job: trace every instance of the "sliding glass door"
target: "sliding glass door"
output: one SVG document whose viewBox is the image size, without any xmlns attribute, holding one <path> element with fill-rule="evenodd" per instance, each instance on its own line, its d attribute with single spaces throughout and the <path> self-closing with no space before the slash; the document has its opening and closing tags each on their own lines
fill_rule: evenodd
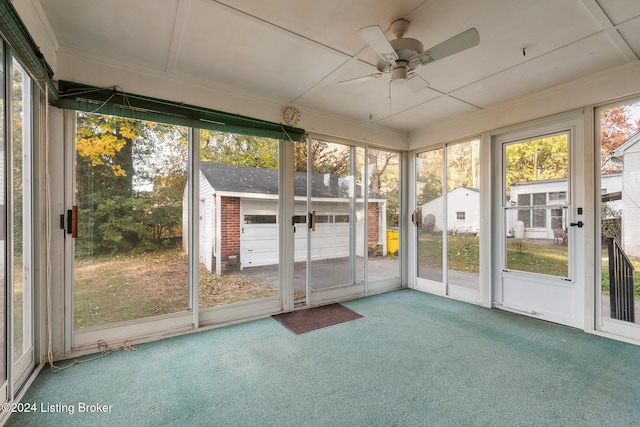
<svg viewBox="0 0 640 427">
<path fill-rule="evenodd" d="M 162 327 L 181 327 L 193 323 L 192 314 L 195 310 L 203 310 L 199 320 L 205 323 L 224 321 L 227 312 L 219 309 L 234 308 L 240 313 L 231 316 L 241 317 L 255 309 L 246 303 L 268 300 L 270 309 L 276 312 L 279 306 L 279 203 L 278 140 L 201 130 L 190 140 L 188 128 L 178 126 L 101 114 L 78 112 L 75 117 L 74 199 L 66 216 L 66 233 L 73 241 L 73 318 L 68 320 L 73 326 L 73 346 L 77 347 L 94 342 L 96 338 L 148 333 L 151 318 Z M 190 143 L 194 153 L 199 153 L 191 187 L 188 176 Z M 189 268 L 189 252 L 197 247 L 195 268 Z M 190 199 L 198 215 L 191 215 Z M 189 277 L 197 280 L 197 286 L 190 285 Z M 194 304 L 193 295 L 197 290 L 198 299 Z M 190 188 L 197 188 L 191 196 Z"/>
<path fill-rule="evenodd" d="M 600 262 L 596 263 L 601 273 L 595 276 L 600 283 L 596 290 L 597 314 L 596 328 L 634 339 L 640 339 L 640 99 L 637 98 L 599 108 L 596 115 L 597 125 L 596 132 L 600 155 L 600 163 L 596 175 L 598 193 L 596 199 L 600 212 L 600 231 L 596 247 Z"/>
<path fill-rule="evenodd" d="M 296 261 L 294 275 L 297 283 L 305 283 L 304 290 L 310 303 L 316 303 L 352 293 L 363 293 L 365 243 L 363 239 L 365 218 L 362 168 L 364 149 L 310 138 L 307 143 L 299 143 L 295 160 L 295 183 L 296 191 L 295 214 L 295 243 Z M 303 290 L 299 284 L 295 288 Z"/>
<path fill-rule="evenodd" d="M 32 94 L 31 79 L 14 58 L 12 66 L 11 141 L 11 169 L 10 182 L 11 206 L 8 224 L 11 226 L 11 247 L 12 297 L 12 330 L 13 378 L 16 385 L 20 384 L 33 367 L 33 265 L 32 261 L 33 223 L 33 211 L 32 195 L 33 191 L 32 152 Z"/>
<path fill-rule="evenodd" d="M 440 148 L 417 154 L 416 160 L 416 208 L 413 215 L 413 223 L 417 231 L 417 277 L 441 284 L 444 282 L 443 271 L 443 235 L 445 229 L 443 223 L 443 193 L 444 149 Z"/>
<path fill-rule="evenodd" d="M 401 190 L 400 176 L 401 166 L 399 153 L 381 149 L 368 147 L 366 153 L 366 174 L 368 191 L 367 212 L 367 261 L 366 265 L 367 281 L 367 292 L 372 293 L 382 290 L 397 287 L 400 282 L 401 269 L 400 264 L 401 237 L 400 232 L 400 212 Z"/>
<path fill-rule="evenodd" d="M 294 164 L 295 200 L 295 214 L 292 220 L 295 231 L 295 260 L 294 275 L 296 302 L 315 304 L 340 299 L 400 284 L 398 214 L 399 188 L 399 157 L 398 153 L 325 141 L 317 138 L 295 144 Z M 389 234 L 387 229 L 392 227 L 396 228 Z M 389 238 L 393 243 L 390 249 Z"/>
<path fill-rule="evenodd" d="M 183 250 L 182 215 L 184 207 L 183 198 L 187 177 L 187 128 L 100 114 L 78 112 L 76 116 L 76 131 L 74 165 L 74 200 L 67 216 L 67 236 L 73 239 L 73 307 L 71 323 L 75 332 L 74 345 L 95 341 L 89 332 L 108 326 L 115 326 L 141 319 L 185 311 L 189 308 L 187 276 L 187 253 Z M 81 339 L 82 334 L 92 338 Z"/>
<path fill-rule="evenodd" d="M 0 308 L 0 357 L 0 398 L 2 402 L 6 402 L 8 389 L 7 384 L 7 350 L 8 346 L 7 337 L 7 287 L 8 283 L 6 274 L 7 270 L 7 266 L 6 259 L 8 243 L 11 239 L 7 235 L 8 230 L 6 226 L 7 210 L 7 169 L 7 142 L 5 129 L 7 129 L 6 110 L 6 86 L 5 81 L 7 76 L 4 46 L 4 42 L 0 41 L 0 127 L 2 130 L 0 133 L 0 219 L 0 269 Z"/>
<path fill-rule="evenodd" d="M 0 386 L 0 401 L 14 399 L 34 368 L 34 288 L 35 276 L 33 258 L 36 250 L 34 243 L 34 225 L 37 219 L 34 204 L 34 135 L 34 100 L 38 99 L 30 76 L 15 58 L 9 54 L 5 44 L 0 41 L 0 137 L 0 272 Z"/>
<path fill-rule="evenodd" d="M 199 215 L 198 239 L 199 243 L 199 305 L 201 309 L 236 308 L 239 313 L 243 309 L 256 309 L 255 302 L 268 300 L 267 306 L 279 307 L 280 286 L 279 281 L 279 234 L 279 205 L 279 141 L 271 138 L 250 136 L 200 129 L 198 186 L 199 192 L 197 203 Z M 215 310 L 208 310 L 208 314 L 203 314 L 202 320 L 216 319 Z"/>
<path fill-rule="evenodd" d="M 301 305 L 331 302 L 366 293 L 368 271 L 374 293 L 400 286 L 399 205 L 399 153 L 313 139 L 300 143 L 219 131 L 195 129 L 98 113 L 71 112 L 75 127 L 75 152 L 66 159 L 73 171 L 71 195 L 63 221 L 71 265 L 67 266 L 67 281 L 74 294 L 67 298 L 67 323 L 74 332 L 67 334 L 67 351 L 90 346 L 98 340 L 151 334 L 155 330 L 217 324 L 291 309 Z"/>
<path fill-rule="evenodd" d="M 362 293 L 364 280 L 364 261 L 365 253 L 364 224 L 365 220 L 364 211 L 363 176 L 364 148 L 326 142 L 318 140 L 311 140 L 310 161 L 311 170 L 307 188 L 310 210 L 309 238 L 310 286 L 312 294 L 312 301 L 330 299 L 329 295 L 341 295 L 352 292 Z M 346 290 L 349 287 L 359 288 L 353 291 Z M 335 287 L 343 288 L 331 291 Z"/>
<path fill-rule="evenodd" d="M 449 295 L 468 300 L 479 300 L 479 243 L 480 225 L 479 140 L 472 140 L 418 153 L 415 160 L 416 174 L 416 205 L 412 216 L 413 224 L 416 230 L 416 249 L 417 287 L 431 292 Z"/>
</svg>

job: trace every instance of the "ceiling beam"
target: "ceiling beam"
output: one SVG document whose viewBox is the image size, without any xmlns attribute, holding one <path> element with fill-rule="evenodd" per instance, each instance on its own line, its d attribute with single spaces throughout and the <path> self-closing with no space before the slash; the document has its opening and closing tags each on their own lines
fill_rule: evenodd
<svg viewBox="0 0 640 427">
<path fill-rule="evenodd" d="M 190 6 L 190 0 L 178 0 L 171 40 L 169 51 L 167 57 L 166 72 L 172 74 L 174 73 L 177 59 L 181 45 L 182 36 L 187 24 L 187 17 Z"/>
</svg>

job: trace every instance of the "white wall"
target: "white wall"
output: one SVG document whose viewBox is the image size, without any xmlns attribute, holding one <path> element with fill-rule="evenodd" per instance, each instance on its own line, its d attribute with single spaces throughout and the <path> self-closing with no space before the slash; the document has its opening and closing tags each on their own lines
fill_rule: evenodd
<svg viewBox="0 0 640 427">
<path fill-rule="evenodd" d="M 622 208 L 622 243 L 624 249 L 628 256 L 640 257 L 640 144 L 636 143 L 625 151 L 624 156 Z"/>
<path fill-rule="evenodd" d="M 468 232 L 479 232 L 480 225 L 479 208 L 480 210 L 479 192 L 465 188 L 459 187 L 447 193 L 447 228 L 449 231 Z M 434 215 L 436 220 L 435 224 L 436 230 L 442 230 L 443 224 L 442 219 L 443 215 L 442 196 L 435 199 L 422 205 L 422 224 L 426 224 L 426 216 L 430 214 Z M 457 220 L 457 212 L 465 212 L 465 220 Z"/>
<path fill-rule="evenodd" d="M 200 211 L 198 217 L 201 218 L 199 226 L 199 262 L 204 264 L 210 272 L 215 270 L 212 260 L 214 255 L 215 235 L 215 227 L 216 227 L 214 214 L 215 204 L 215 200 L 213 188 L 200 171 L 199 183 L 199 194 L 200 200 L 199 207 Z M 182 202 L 182 225 L 183 229 L 182 234 L 182 247 L 184 251 L 188 251 L 188 186 L 185 186 Z"/>
</svg>

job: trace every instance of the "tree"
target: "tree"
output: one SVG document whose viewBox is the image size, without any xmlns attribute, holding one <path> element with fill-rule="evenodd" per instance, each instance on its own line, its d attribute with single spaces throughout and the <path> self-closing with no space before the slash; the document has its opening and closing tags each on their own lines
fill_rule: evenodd
<svg viewBox="0 0 640 427">
<path fill-rule="evenodd" d="M 350 166 L 350 160 L 351 156 L 350 151 L 351 147 L 339 144 L 330 143 L 312 138 L 308 151 L 306 142 L 298 143 L 294 146 L 294 170 L 298 172 L 306 172 L 309 155 L 312 163 L 312 173 L 331 174 L 341 177 L 345 177 L 351 175 Z"/>
<path fill-rule="evenodd" d="M 20 68 L 14 65 L 12 72 L 12 85 L 13 85 L 11 106 L 12 110 L 12 121 L 11 126 L 13 163 L 11 172 L 12 176 L 13 192 L 13 200 L 12 211 L 7 213 L 13 216 L 13 230 L 7 230 L 7 232 L 12 232 L 13 237 L 14 257 L 19 260 L 23 254 L 23 243 L 24 223 L 25 197 L 30 197 L 30 192 L 24 188 L 25 183 L 24 178 L 30 179 L 24 175 L 25 161 L 30 161 L 29 149 L 26 146 L 31 143 L 30 136 L 24 133 L 31 131 L 24 128 L 24 123 L 25 115 L 29 115 L 32 111 L 25 111 L 24 97 L 30 95 L 27 90 L 28 84 L 28 77 Z"/>
<path fill-rule="evenodd" d="M 568 178 L 568 134 L 560 134 L 538 139 L 514 143 L 506 146 L 505 152 L 506 162 L 506 191 L 510 191 L 511 184 L 544 180 Z"/>
<path fill-rule="evenodd" d="M 273 139 L 260 137 L 249 136 L 206 130 L 202 130 L 201 137 L 200 157 L 202 161 L 270 169 L 278 169 L 279 153 L 278 141 Z"/>
<path fill-rule="evenodd" d="M 182 193 L 186 182 L 186 166 L 187 152 L 186 129 L 171 125 L 90 113 L 78 113 L 76 145 L 76 201 L 79 211 L 79 238 L 76 242 L 76 256 L 155 250 L 169 246 L 181 233 Z"/>
<path fill-rule="evenodd" d="M 442 181 L 443 169 L 443 149 L 437 149 L 418 154 L 417 162 L 417 182 L 418 188 L 417 201 L 418 207 L 430 201 L 434 200 L 443 195 L 443 185 Z"/>
<path fill-rule="evenodd" d="M 387 225 L 391 227 L 397 227 L 399 216 L 399 162 L 400 158 L 398 153 L 391 152 L 374 149 L 369 149 L 367 162 L 370 168 L 369 179 L 369 192 L 379 194 L 385 197 L 387 201 L 387 207 L 386 214 Z"/>
<path fill-rule="evenodd" d="M 479 188 L 479 141 L 475 140 L 469 142 L 447 145 L 447 191 L 451 191 L 460 187 L 472 188 L 476 189 Z"/>
<path fill-rule="evenodd" d="M 628 105 L 624 105 L 602 111 L 601 116 L 600 137 L 601 135 L 601 172 L 606 173 L 617 172 L 621 171 L 622 165 L 611 160 L 610 153 L 621 145 L 633 135 L 640 130 L 640 119 L 634 120 L 631 116 L 633 107 Z"/>
</svg>

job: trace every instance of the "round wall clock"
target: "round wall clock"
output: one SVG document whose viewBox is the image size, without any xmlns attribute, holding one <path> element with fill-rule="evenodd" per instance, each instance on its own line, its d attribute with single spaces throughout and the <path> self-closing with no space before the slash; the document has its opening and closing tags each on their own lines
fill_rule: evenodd
<svg viewBox="0 0 640 427">
<path fill-rule="evenodd" d="M 289 106 L 284 111 L 284 119 L 287 124 L 292 126 L 296 126 L 299 122 L 301 118 L 301 114 L 299 110 L 295 107 Z"/>
</svg>

